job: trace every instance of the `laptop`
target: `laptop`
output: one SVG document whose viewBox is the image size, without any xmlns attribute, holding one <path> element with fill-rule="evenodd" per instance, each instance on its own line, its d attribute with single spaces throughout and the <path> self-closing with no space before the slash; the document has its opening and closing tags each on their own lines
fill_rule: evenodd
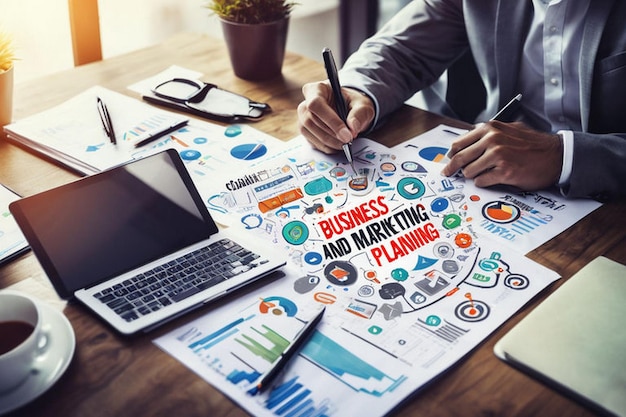
<svg viewBox="0 0 626 417">
<path fill-rule="evenodd" d="M 217 228 L 177 151 L 170 149 L 14 202 L 9 207 L 43 269 L 61 298 L 78 300 L 122 334 L 131 334 L 148 330 L 269 274 L 285 264 L 285 260 L 269 245 L 262 246 L 244 233 Z"/>
</svg>

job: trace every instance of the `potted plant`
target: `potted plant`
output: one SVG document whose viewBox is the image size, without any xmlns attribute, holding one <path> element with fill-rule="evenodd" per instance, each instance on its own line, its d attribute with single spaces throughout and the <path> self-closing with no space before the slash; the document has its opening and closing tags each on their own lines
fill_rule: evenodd
<svg viewBox="0 0 626 417">
<path fill-rule="evenodd" d="M 289 0 L 211 0 L 206 6 L 211 12 L 219 17 L 234 73 L 239 77 L 250 80 L 266 80 L 280 75 L 284 57 L 290 14 L 296 3 Z"/>
<path fill-rule="evenodd" d="M 12 118 L 13 77 L 13 70 L 14 54 L 12 38 L 6 33 L 0 31 L 0 126 L 3 126 L 11 122 Z"/>
</svg>

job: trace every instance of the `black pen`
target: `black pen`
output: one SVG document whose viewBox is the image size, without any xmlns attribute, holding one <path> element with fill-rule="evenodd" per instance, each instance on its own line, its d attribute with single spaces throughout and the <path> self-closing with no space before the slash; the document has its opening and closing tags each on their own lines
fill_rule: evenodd
<svg viewBox="0 0 626 417">
<path fill-rule="evenodd" d="M 256 393 L 260 393 L 269 387 L 274 379 L 281 373 L 292 358 L 308 340 L 315 330 L 318 324 L 321 320 L 325 311 L 325 306 L 317 315 L 316 317 L 309 321 L 296 337 L 296 339 L 289 345 L 275 364 L 263 377 L 256 387 Z"/>
<path fill-rule="evenodd" d="M 114 131 L 112 120 L 110 114 L 106 105 L 98 95 L 97 100 L 97 107 L 103 127 L 107 136 L 108 136 L 112 144 L 116 145 L 116 137 Z"/>
<path fill-rule="evenodd" d="M 334 98 L 336 111 L 343 122 L 347 124 L 347 119 L 348 109 L 344 99 L 339 81 L 337 68 L 333 57 L 332 52 L 329 48 L 324 48 L 322 52 L 323 57 L 328 78 L 331 84 Z M 351 143 L 342 144 L 343 151 L 355 174 L 356 174 L 351 151 Z"/>
<path fill-rule="evenodd" d="M 188 120 L 183 120 L 183 121 L 168 127 L 160 131 L 151 134 L 145 138 L 135 143 L 134 147 L 137 148 L 145 145 L 164 136 L 177 130 L 188 124 Z"/>
</svg>

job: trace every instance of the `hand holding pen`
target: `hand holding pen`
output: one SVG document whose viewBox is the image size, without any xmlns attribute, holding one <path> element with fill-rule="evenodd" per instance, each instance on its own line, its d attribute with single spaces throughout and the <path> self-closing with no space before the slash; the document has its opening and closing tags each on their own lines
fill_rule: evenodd
<svg viewBox="0 0 626 417">
<path fill-rule="evenodd" d="M 477 187 L 488 187 L 496 185 L 509 185 L 524 190 L 545 189 L 555 184 L 559 179 L 562 162 L 562 148 L 560 135 L 543 132 L 533 129 L 521 122 L 506 123 L 498 120 L 505 113 L 510 114 L 519 104 L 522 95 L 517 95 L 487 123 L 479 125 L 455 141 L 448 152 L 449 161 L 442 171 L 442 175 L 452 176 L 461 170 L 464 177 L 473 180 Z"/>
</svg>

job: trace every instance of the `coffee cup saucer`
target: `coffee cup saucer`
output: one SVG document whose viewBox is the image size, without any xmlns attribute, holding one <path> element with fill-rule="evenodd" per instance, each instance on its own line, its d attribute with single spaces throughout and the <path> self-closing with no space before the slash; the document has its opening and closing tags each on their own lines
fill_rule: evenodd
<svg viewBox="0 0 626 417">
<path fill-rule="evenodd" d="M 72 359 L 75 349 L 75 334 L 69 321 L 60 311 L 43 303 L 38 303 L 42 314 L 44 328 L 48 326 L 50 335 L 50 345 L 47 352 L 36 364 L 35 368 L 21 384 L 10 391 L 0 392 L 0 415 L 10 412 L 32 401 L 53 386 L 67 369 Z"/>
</svg>

